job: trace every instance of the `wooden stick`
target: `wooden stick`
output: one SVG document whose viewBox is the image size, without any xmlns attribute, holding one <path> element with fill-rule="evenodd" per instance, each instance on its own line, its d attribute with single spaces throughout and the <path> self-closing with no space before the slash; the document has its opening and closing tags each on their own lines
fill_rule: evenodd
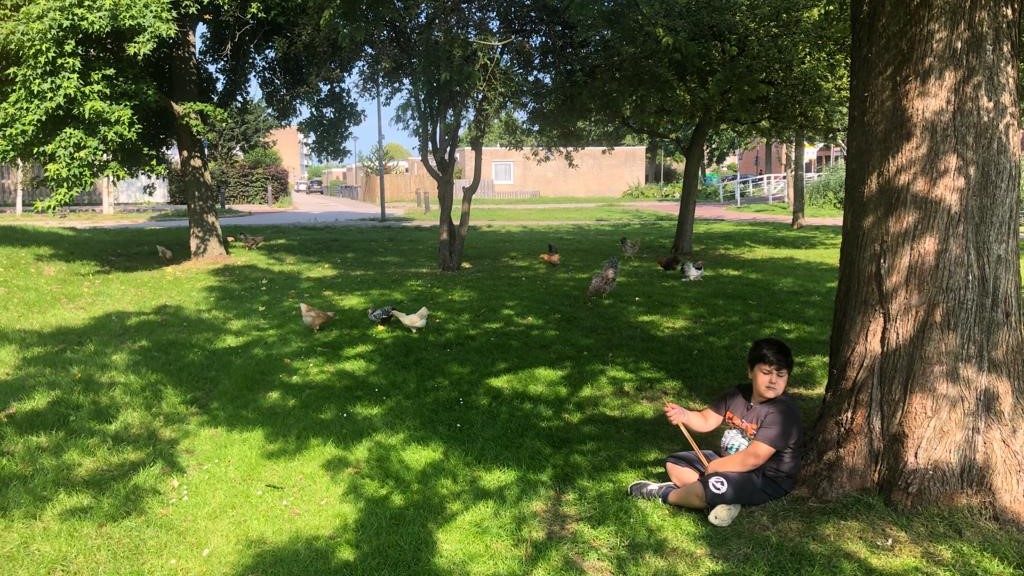
<svg viewBox="0 0 1024 576">
<path fill-rule="evenodd" d="M 695 442 L 691 435 L 688 431 L 683 424 L 678 424 L 679 427 L 691 445 L 691 446 L 696 453 L 705 468 L 705 472 L 706 474 L 709 464 L 709 463 L 705 457 L 703 456 L 702 452 Z"/>
<path fill-rule="evenodd" d="M 681 423 L 677 425 L 683 433 L 705 468 L 705 472 L 706 474 L 709 464 L 707 460 L 691 435 L 685 426 Z M 663 397 L 663 401 L 667 406 L 668 401 Z"/>
</svg>

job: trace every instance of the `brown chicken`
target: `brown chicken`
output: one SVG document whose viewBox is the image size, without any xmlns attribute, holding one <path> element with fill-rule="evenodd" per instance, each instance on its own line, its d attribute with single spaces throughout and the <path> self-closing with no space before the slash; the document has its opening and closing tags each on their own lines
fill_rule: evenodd
<svg viewBox="0 0 1024 576">
<path fill-rule="evenodd" d="M 618 258 L 613 256 L 609 259 L 600 272 L 593 276 L 590 285 L 586 291 L 586 295 L 588 299 L 598 296 L 603 296 L 610 292 L 616 286 L 618 271 Z"/>
<path fill-rule="evenodd" d="M 325 312 L 308 305 L 304 303 L 300 303 L 299 305 L 303 323 L 317 333 L 321 327 L 331 321 L 335 318 L 335 312 Z"/>
<path fill-rule="evenodd" d="M 250 236 L 244 232 L 239 234 L 239 238 L 241 239 L 244 246 L 248 249 L 253 249 L 257 247 L 264 242 L 265 236 Z"/>
<path fill-rule="evenodd" d="M 170 264 L 173 260 L 173 253 L 168 249 L 160 245 L 156 245 L 157 250 L 160 257 L 166 264 Z"/>
<path fill-rule="evenodd" d="M 674 270 L 678 268 L 681 262 L 680 258 L 675 254 L 669 256 L 657 259 L 657 263 L 662 269 L 666 271 L 670 271 Z"/>
<path fill-rule="evenodd" d="M 548 253 L 540 254 L 539 258 L 547 263 L 551 266 L 556 266 L 560 264 L 560 255 L 557 246 L 552 244 L 548 244 Z"/>
</svg>

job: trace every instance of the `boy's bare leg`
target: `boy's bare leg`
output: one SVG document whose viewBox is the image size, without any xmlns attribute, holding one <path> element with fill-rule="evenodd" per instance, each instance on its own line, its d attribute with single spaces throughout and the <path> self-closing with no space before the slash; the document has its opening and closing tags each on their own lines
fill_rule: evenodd
<svg viewBox="0 0 1024 576">
<path fill-rule="evenodd" d="M 696 470 L 687 466 L 681 466 L 670 462 L 665 465 L 666 471 L 671 481 L 680 487 L 698 482 L 700 475 Z"/>
<path fill-rule="evenodd" d="M 705 495 L 703 487 L 698 481 L 679 488 L 670 492 L 667 498 L 668 503 L 676 506 L 694 509 L 704 509 L 706 505 Z"/>
<path fill-rule="evenodd" d="M 704 509 L 706 505 L 705 495 L 703 487 L 699 481 L 700 476 L 697 471 L 689 467 L 677 465 L 673 463 L 666 463 L 666 470 L 671 481 L 680 487 L 669 494 L 667 500 L 672 505 L 695 509 Z"/>
</svg>

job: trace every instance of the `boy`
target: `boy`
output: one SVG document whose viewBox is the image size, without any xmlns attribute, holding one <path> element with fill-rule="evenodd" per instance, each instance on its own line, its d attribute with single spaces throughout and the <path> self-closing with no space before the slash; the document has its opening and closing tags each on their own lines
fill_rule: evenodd
<svg viewBox="0 0 1024 576">
<path fill-rule="evenodd" d="M 695 509 L 710 509 L 708 520 L 718 526 L 728 526 L 739 512 L 742 505 L 758 505 L 783 496 L 794 488 L 800 465 L 799 447 L 803 436 L 799 409 L 789 396 L 784 394 L 794 363 L 792 353 L 786 344 L 774 338 L 754 341 L 747 355 L 748 376 L 752 382 L 727 390 L 706 408 L 697 413 L 667 402 L 663 411 L 672 425 L 683 425 L 696 432 L 710 432 L 724 422 L 729 426 L 721 438 L 721 457 L 710 451 L 701 451 L 709 463 L 706 469 L 695 451 L 671 453 L 664 464 L 671 482 L 655 483 L 641 480 L 629 485 L 628 492 L 636 498 L 660 499 L 663 503 Z"/>
</svg>

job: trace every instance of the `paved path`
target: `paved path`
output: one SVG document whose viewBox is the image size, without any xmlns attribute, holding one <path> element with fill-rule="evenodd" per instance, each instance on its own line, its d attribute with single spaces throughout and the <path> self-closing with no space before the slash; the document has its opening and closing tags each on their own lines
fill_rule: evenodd
<svg viewBox="0 0 1024 576">
<path fill-rule="evenodd" d="M 790 223 L 793 219 L 788 215 L 782 215 L 735 211 L 725 209 L 734 205 L 731 203 L 705 203 L 696 205 L 695 219 L 752 221 L 767 222 L 779 222 Z M 646 202 L 641 204 L 645 207 L 678 215 L 679 202 Z M 807 225 L 819 225 L 842 226 L 842 217 L 814 217 L 804 219 Z"/>
<path fill-rule="evenodd" d="M 379 222 L 380 206 L 344 198 L 315 194 L 293 192 L 292 197 L 293 204 L 291 208 L 279 208 L 263 205 L 232 205 L 233 209 L 249 214 L 221 218 L 222 226 L 299 225 L 428 226 L 436 225 L 436 220 L 412 220 Z M 706 203 L 697 205 L 695 215 L 696 219 L 772 222 L 791 222 L 791 216 L 742 212 L 725 209 L 732 204 Z M 183 227 L 188 225 L 187 219 L 148 221 L 71 221 L 55 219 L 45 223 L 32 222 L 36 225 L 82 228 L 102 227 L 111 228 L 160 228 Z M 678 201 L 647 201 L 624 204 L 631 206 L 674 214 L 678 213 Z M 567 222 L 550 221 L 536 222 L 478 222 L 475 226 L 497 226 L 507 224 L 525 226 L 534 225 L 585 224 L 579 221 Z M 517 208 L 560 207 L 580 208 L 604 204 L 602 202 L 564 204 L 508 205 Z M 807 225 L 841 225 L 843 219 L 837 218 L 807 218 Z M 404 215 L 404 209 L 390 206 L 386 212 L 386 219 Z M 167 208 L 185 208 L 181 206 L 167 206 Z"/>
<path fill-rule="evenodd" d="M 287 225 L 301 224 L 324 225 L 351 223 L 361 220 L 371 222 L 380 217 L 380 207 L 375 205 L 344 198 L 314 194 L 294 192 L 292 196 L 293 207 L 286 209 L 257 205 L 233 205 L 233 209 L 244 212 L 250 212 L 250 215 L 221 218 L 222 226 L 249 225 Z M 188 226 L 187 219 L 118 224 L 107 227 L 128 228 L 162 228 Z M 386 209 L 386 217 L 400 216 L 405 212 L 399 209 Z"/>
</svg>

